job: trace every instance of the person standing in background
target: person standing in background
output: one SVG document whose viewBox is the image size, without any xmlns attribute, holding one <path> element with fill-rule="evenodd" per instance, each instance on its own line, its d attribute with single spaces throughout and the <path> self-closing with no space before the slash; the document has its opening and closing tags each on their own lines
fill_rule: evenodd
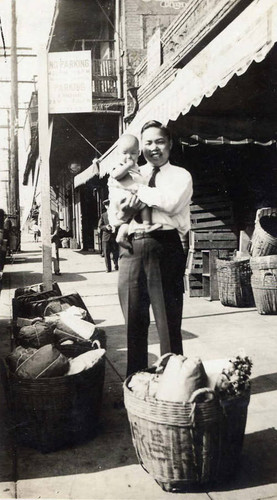
<svg viewBox="0 0 277 500">
<path fill-rule="evenodd" d="M 54 219 L 52 237 L 51 235 L 52 251 L 52 256 L 54 271 L 55 275 L 61 275 L 60 269 L 59 252 L 59 248 L 61 247 L 60 230 L 60 224 L 59 220 L 56 216 Z"/>
<path fill-rule="evenodd" d="M 103 203 L 105 210 L 102 214 L 99 223 L 98 227 L 102 234 L 102 250 L 104 255 L 106 268 L 106 272 L 111 272 L 111 256 L 112 254 L 112 259 L 114 263 L 114 269 L 118 271 L 118 264 L 119 252 L 118 245 L 116 241 L 116 236 L 112 226 L 110 225 L 108 217 L 107 208 L 109 204 L 109 200 L 104 200 Z"/>
<path fill-rule="evenodd" d="M 32 227 L 34 237 L 34 241 L 37 242 L 39 237 L 40 232 L 38 224 L 35 222 Z"/>
</svg>

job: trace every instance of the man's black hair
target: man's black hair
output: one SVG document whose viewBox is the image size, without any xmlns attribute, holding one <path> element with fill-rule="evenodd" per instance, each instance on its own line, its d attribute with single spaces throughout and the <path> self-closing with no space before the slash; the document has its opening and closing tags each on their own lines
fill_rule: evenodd
<svg viewBox="0 0 277 500">
<path fill-rule="evenodd" d="M 144 124 L 141 130 L 141 135 L 142 135 L 144 131 L 150 128 L 157 128 L 162 131 L 169 141 L 171 140 L 171 134 L 169 129 L 160 122 L 155 120 L 150 120 Z"/>
</svg>

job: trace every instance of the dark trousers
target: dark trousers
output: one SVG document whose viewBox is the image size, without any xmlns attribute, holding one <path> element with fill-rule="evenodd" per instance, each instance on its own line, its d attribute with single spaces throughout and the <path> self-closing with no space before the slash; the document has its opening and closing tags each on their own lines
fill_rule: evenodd
<svg viewBox="0 0 277 500">
<path fill-rule="evenodd" d="M 148 366 L 148 330 L 150 321 L 149 308 L 151 302 L 160 339 L 161 349 L 161 354 L 168 352 L 183 354 L 182 345 L 181 328 L 183 301 L 183 278 L 185 267 L 185 258 L 178 232 L 174 231 L 157 231 L 148 234 L 147 238 L 132 240 L 133 252 L 131 253 L 125 249 L 121 251 L 120 259 L 118 288 L 120 302 L 125 321 L 127 337 L 128 358 L 127 363 L 127 376 Z"/>
<path fill-rule="evenodd" d="M 56 274 L 56 272 L 58 273 L 60 272 L 59 255 L 59 245 L 55 243 L 52 243 L 52 259 L 54 271 Z"/>
<path fill-rule="evenodd" d="M 102 247 L 105 260 L 106 269 L 107 271 L 111 271 L 111 256 L 112 254 L 112 259 L 116 267 L 118 266 L 119 250 L 118 245 L 114 239 L 109 239 L 111 240 L 105 241 L 102 240 Z"/>
</svg>

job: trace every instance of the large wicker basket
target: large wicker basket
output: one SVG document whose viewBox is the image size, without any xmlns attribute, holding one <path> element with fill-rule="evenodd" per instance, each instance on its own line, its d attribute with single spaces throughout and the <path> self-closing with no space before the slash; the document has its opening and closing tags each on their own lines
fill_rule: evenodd
<svg viewBox="0 0 277 500">
<path fill-rule="evenodd" d="M 219 297 L 222 304 L 226 306 L 245 307 L 253 307 L 255 304 L 251 284 L 251 271 L 249 258 L 244 258 L 242 259 L 230 260 L 224 259 L 216 259 L 217 276 L 219 293 Z"/>
<path fill-rule="evenodd" d="M 16 440 L 22 444 L 38 449 L 43 452 L 50 452 L 85 440 L 92 437 L 96 430 L 101 408 L 105 369 L 105 358 L 103 357 L 91 368 L 74 375 L 33 380 L 21 379 L 12 373 L 5 363 L 5 382 L 6 393 Z M 80 353 L 76 349 L 75 356 Z"/>
<path fill-rule="evenodd" d="M 250 259 L 250 263 L 252 271 L 251 281 L 255 302 L 257 309 L 260 314 L 277 314 L 277 255 L 271 255 L 273 256 L 254 257 Z"/>
<path fill-rule="evenodd" d="M 133 442 L 140 464 L 157 482 L 165 491 L 188 491 L 218 481 L 234 474 L 238 465 L 242 447 L 249 400 L 249 393 L 243 397 L 234 399 L 223 407 L 210 389 L 199 390 L 195 392 L 191 401 L 183 404 L 150 399 L 144 400 L 137 398 L 128 387 L 129 377 L 124 384 L 124 400 L 128 415 Z M 196 402 L 200 394 L 203 398 L 203 390 L 212 393 L 212 398 L 204 402 Z"/>
<path fill-rule="evenodd" d="M 258 210 L 256 214 L 255 227 L 251 240 L 249 248 L 249 252 L 253 257 L 271 255 L 277 254 L 277 208 L 270 208 L 262 208 Z"/>
</svg>

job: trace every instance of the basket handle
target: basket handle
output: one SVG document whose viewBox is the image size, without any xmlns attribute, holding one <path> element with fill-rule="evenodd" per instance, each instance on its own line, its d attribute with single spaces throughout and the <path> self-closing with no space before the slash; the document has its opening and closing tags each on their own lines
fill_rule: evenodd
<svg viewBox="0 0 277 500">
<path fill-rule="evenodd" d="M 275 207 L 264 207 L 257 210 L 256 215 L 255 223 L 260 220 L 260 217 L 268 215 L 266 216 L 276 217 L 277 215 L 277 208 Z"/>
<path fill-rule="evenodd" d="M 274 277 L 276 282 L 277 282 L 277 277 L 272 271 L 268 271 L 264 273 L 263 280 L 263 286 L 265 281 L 266 276 L 269 276 Z"/>
<path fill-rule="evenodd" d="M 228 271 L 229 268 L 226 266 L 221 266 L 216 270 L 221 271 Z"/>
<path fill-rule="evenodd" d="M 101 348 L 101 344 L 99 340 L 97 339 L 96 339 L 92 341 L 92 349 L 99 349 Z"/>
<path fill-rule="evenodd" d="M 213 389 L 206 387 L 205 388 L 201 388 L 194 391 L 189 400 L 189 403 L 195 403 L 198 397 L 205 394 L 210 394 L 213 396 L 212 400 L 215 396 L 215 392 Z"/>
</svg>

